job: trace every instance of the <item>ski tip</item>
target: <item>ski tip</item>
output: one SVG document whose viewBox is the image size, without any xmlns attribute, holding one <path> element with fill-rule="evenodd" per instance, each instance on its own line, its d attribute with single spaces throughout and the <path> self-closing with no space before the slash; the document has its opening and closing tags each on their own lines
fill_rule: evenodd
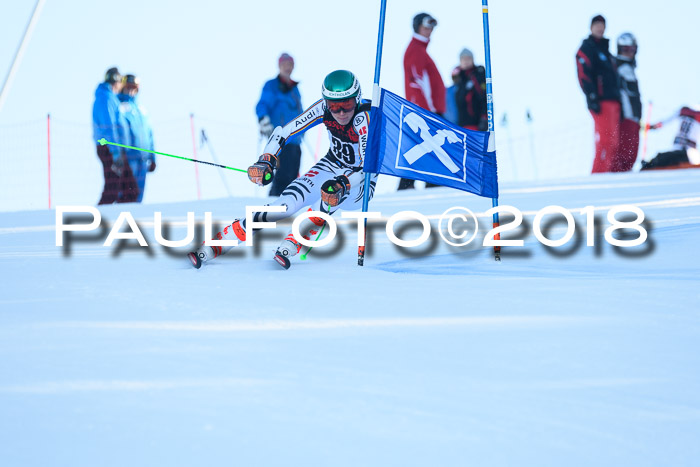
<svg viewBox="0 0 700 467">
<path fill-rule="evenodd" d="M 290 269 L 291 264 L 288 258 L 280 254 L 276 254 L 273 259 L 282 267 L 286 270 Z"/>
<path fill-rule="evenodd" d="M 200 269 L 202 265 L 202 262 L 195 252 L 189 252 L 187 256 L 190 261 L 195 269 Z"/>
</svg>

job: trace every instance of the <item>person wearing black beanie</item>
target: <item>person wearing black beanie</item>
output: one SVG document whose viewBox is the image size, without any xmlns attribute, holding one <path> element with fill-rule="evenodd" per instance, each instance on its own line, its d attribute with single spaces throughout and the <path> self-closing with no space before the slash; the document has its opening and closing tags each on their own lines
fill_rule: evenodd
<svg viewBox="0 0 700 467">
<path fill-rule="evenodd" d="M 620 93 L 615 61 L 609 50 L 609 40 L 603 37 L 605 31 L 606 23 L 603 16 L 599 15 L 592 18 L 590 29 L 592 34 L 584 40 L 576 55 L 577 70 L 579 82 L 586 99 L 588 108 L 594 120 L 596 143 L 595 157 L 591 173 L 607 172 L 611 171 L 611 163 L 616 156 L 619 139 L 620 105 Z"/>
</svg>

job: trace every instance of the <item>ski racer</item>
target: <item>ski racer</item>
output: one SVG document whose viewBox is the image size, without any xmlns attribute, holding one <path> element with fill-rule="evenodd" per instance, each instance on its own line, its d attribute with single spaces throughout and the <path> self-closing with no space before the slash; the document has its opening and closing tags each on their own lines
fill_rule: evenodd
<svg viewBox="0 0 700 467">
<path fill-rule="evenodd" d="M 363 166 L 368 136 L 370 103 L 362 99 L 359 81 L 351 71 L 338 70 L 326 75 L 322 87 L 322 98 L 284 126 L 275 128 L 257 162 L 249 167 L 247 172 L 250 180 L 261 186 L 271 183 L 279 163 L 279 155 L 287 140 L 322 123 L 327 127 L 330 143 L 330 151 L 304 174 L 289 184 L 270 206 L 286 206 L 286 212 L 258 212 L 253 214 L 254 221 L 274 222 L 290 217 L 305 207 L 332 215 L 339 209 L 354 210 L 361 208 L 365 188 Z M 274 258 L 285 270 L 290 267 L 290 258 L 299 253 L 302 246 L 294 237 L 290 231 L 277 248 Z M 197 251 L 189 253 L 188 257 L 194 267 L 198 269 L 205 263 L 225 253 L 230 247 L 202 245 Z M 245 241 L 252 232 L 246 226 L 246 218 L 239 218 L 216 235 L 216 239 Z M 302 222 L 299 230 L 306 240 L 317 234 L 325 223 L 320 217 L 310 217 Z M 373 174 L 370 184 L 370 197 L 373 193 L 377 175 Z"/>
<path fill-rule="evenodd" d="M 594 120 L 595 134 L 595 156 L 592 169 L 592 173 L 610 172 L 610 161 L 616 156 L 619 139 L 620 107 L 620 94 L 615 62 L 609 50 L 609 39 L 604 38 L 606 23 L 604 16 L 598 15 L 592 19 L 590 29 L 591 35 L 584 40 L 576 55 L 577 71 L 580 86 L 585 95 L 588 108 Z"/>
<path fill-rule="evenodd" d="M 660 153 L 650 161 L 643 161 L 641 170 L 646 170 L 665 167 L 671 168 L 678 167 L 678 168 L 690 166 L 700 165 L 700 152 L 697 146 L 700 135 L 700 106 L 697 105 L 692 107 L 683 107 L 673 116 L 661 122 L 650 126 L 650 129 L 658 129 L 673 120 L 678 119 L 680 120 L 679 128 L 675 137 L 672 151 L 664 152 Z"/>
</svg>

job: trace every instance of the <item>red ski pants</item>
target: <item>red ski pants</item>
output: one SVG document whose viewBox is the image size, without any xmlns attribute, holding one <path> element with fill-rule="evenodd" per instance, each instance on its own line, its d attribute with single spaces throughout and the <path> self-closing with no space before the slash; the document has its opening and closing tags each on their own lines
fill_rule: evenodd
<svg viewBox="0 0 700 467">
<path fill-rule="evenodd" d="M 616 101 L 600 101 L 601 109 L 599 113 L 590 112 L 594 118 L 596 150 L 592 173 L 610 172 L 611 168 L 611 162 L 616 157 L 619 139 L 620 104 Z"/>
<path fill-rule="evenodd" d="M 637 158 L 639 146 L 639 140 L 640 124 L 636 121 L 628 119 L 623 119 L 620 125 L 619 142 L 617 153 L 610 167 L 610 172 L 626 172 L 631 170 Z"/>
</svg>

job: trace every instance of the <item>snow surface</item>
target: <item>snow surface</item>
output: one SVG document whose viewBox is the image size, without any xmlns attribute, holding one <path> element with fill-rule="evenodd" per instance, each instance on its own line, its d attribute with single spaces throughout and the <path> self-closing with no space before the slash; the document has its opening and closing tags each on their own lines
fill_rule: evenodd
<svg viewBox="0 0 700 467">
<path fill-rule="evenodd" d="M 265 235 L 256 252 L 241 248 L 197 271 L 180 254 L 153 247 L 106 248 L 99 239 L 72 241 L 70 251 L 55 246 L 54 211 L 0 213 L 0 262 L 3 266 L 0 305 L 0 462 L 1 466 L 382 465 L 537 465 L 696 465 L 700 456 L 700 282 L 700 170 L 586 177 L 536 184 L 502 184 L 500 203 L 519 207 L 531 225 L 534 213 L 550 203 L 575 210 L 592 204 L 603 221 L 608 207 L 626 203 L 641 206 L 648 220 L 649 240 L 641 247 L 620 251 L 596 239 L 598 247 L 585 247 L 584 217 L 575 213 L 581 243 L 548 250 L 537 242 L 530 227 L 517 230 L 526 247 L 503 249 L 503 261 L 496 264 L 488 247 L 448 248 L 441 241 L 410 256 L 393 247 L 380 229 L 371 234 L 365 268 L 355 266 L 354 226 L 344 225 L 345 241 L 314 250 L 304 262 L 297 257 L 287 272 L 270 260 L 270 251 L 286 231 L 283 227 Z M 259 198 L 152 205 L 125 205 L 100 208 L 104 218 L 112 223 L 122 209 L 133 212 L 148 239 L 153 241 L 153 211 L 162 211 L 164 220 L 179 222 L 192 210 L 201 221 L 206 210 L 224 222 L 242 214 L 246 204 L 260 204 Z M 381 195 L 370 206 L 387 216 L 406 209 L 434 216 L 458 204 L 483 214 L 491 201 L 444 188 Z M 185 236 L 180 223 L 172 228 L 172 239 Z M 563 224 L 557 222 L 549 237 L 561 237 Z M 491 220 L 481 216 L 481 239 Z"/>
</svg>

